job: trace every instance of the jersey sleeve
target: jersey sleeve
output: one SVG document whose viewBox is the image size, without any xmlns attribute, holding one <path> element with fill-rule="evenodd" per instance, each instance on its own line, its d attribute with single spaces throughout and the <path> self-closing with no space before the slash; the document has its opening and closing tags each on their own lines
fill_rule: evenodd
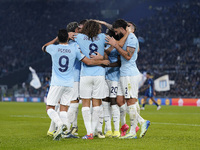
<svg viewBox="0 0 200 150">
<path fill-rule="evenodd" d="M 136 49 L 137 45 L 137 40 L 132 33 L 130 34 L 129 35 L 127 41 L 127 47 L 131 47 Z"/>
<path fill-rule="evenodd" d="M 81 61 L 84 57 L 85 59 L 85 55 L 81 53 L 81 52 L 80 48 L 78 44 L 74 45 L 76 46 L 76 58 Z"/>
<path fill-rule="evenodd" d="M 49 44 L 46 48 L 46 52 L 50 54 L 54 53 L 53 52 L 53 47 L 54 45 L 52 43 L 50 46 Z"/>
<path fill-rule="evenodd" d="M 81 35 L 79 34 L 77 34 L 74 39 L 74 41 L 76 41 L 77 42 Z"/>
</svg>

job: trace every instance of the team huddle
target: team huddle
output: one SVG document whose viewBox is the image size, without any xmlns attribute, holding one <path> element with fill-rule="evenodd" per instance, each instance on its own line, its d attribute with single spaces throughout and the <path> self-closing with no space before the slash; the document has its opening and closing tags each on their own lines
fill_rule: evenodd
<svg viewBox="0 0 200 150">
<path fill-rule="evenodd" d="M 43 51 L 49 53 L 52 59 L 52 74 L 50 88 L 47 97 L 47 102 L 46 107 L 47 113 L 51 120 L 51 124 L 47 134 L 54 137 L 54 140 L 58 140 L 61 138 L 77 138 L 78 125 L 77 124 L 77 118 L 79 103 L 79 97 L 82 101 L 82 114 L 87 134 L 81 138 L 84 139 L 92 139 L 95 135 L 99 138 L 103 138 L 107 137 L 111 138 L 130 139 L 136 139 L 138 130 L 140 130 L 140 137 L 142 138 L 147 131 L 150 124 L 150 121 L 143 119 L 140 115 L 140 108 L 138 102 L 138 87 L 141 76 L 136 64 L 136 62 L 139 50 L 139 43 L 137 38 L 134 33 L 137 27 L 132 22 L 128 22 L 122 19 L 118 19 L 111 25 L 105 22 L 97 20 L 84 20 L 79 23 L 75 22 L 72 22 L 68 24 L 66 29 L 60 29 L 56 38 L 45 44 L 42 48 Z M 130 118 L 130 130 L 127 134 L 129 127 L 126 123 L 126 113 L 128 113 Z M 108 28 L 105 34 L 101 32 L 101 25 L 104 25 Z M 105 136 L 102 132 L 103 121 L 105 121 L 105 128 L 104 130 Z M 112 130 L 111 121 L 113 117 L 114 130 Z M 59 114 L 57 111 L 59 105 Z M 140 128 L 138 127 L 138 123 L 140 124 Z"/>
</svg>

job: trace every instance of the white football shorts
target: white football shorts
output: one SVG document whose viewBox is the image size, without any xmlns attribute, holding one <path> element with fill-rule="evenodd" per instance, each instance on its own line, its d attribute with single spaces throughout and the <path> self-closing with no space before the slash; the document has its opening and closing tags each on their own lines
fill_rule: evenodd
<svg viewBox="0 0 200 150">
<path fill-rule="evenodd" d="M 61 105 L 65 105 L 69 106 L 74 92 L 72 87 L 56 86 L 50 86 L 49 92 L 47 96 L 47 105 L 54 106 L 58 104 L 59 101 Z"/>
<path fill-rule="evenodd" d="M 74 82 L 73 89 L 74 89 L 74 93 L 72 98 L 72 102 L 73 100 L 77 100 L 78 97 L 79 99 L 80 93 L 80 88 L 79 84 L 80 86 L 79 82 Z"/>
<path fill-rule="evenodd" d="M 93 98 L 97 99 L 101 99 L 105 98 L 105 76 L 81 76 L 80 79 L 80 98 L 85 99 L 89 99 Z"/>
<path fill-rule="evenodd" d="M 108 87 L 104 89 L 108 90 L 106 92 L 106 97 L 115 98 L 117 97 L 118 86 L 118 82 L 116 81 L 106 80 L 107 86 Z"/>
<path fill-rule="evenodd" d="M 127 99 L 132 98 L 138 98 L 138 87 L 140 79 L 140 75 L 136 75 L 138 76 L 124 76 L 120 77 L 120 80 L 118 86 L 118 90 L 117 95 L 122 96 L 123 96 Z"/>
</svg>

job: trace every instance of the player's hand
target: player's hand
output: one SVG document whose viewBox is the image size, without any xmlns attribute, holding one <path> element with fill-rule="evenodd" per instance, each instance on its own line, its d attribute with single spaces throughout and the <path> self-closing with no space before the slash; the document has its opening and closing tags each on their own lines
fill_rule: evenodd
<svg viewBox="0 0 200 150">
<path fill-rule="evenodd" d="M 127 25 L 126 30 L 127 32 L 132 33 L 135 31 L 130 27 L 128 26 Z"/>
<path fill-rule="evenodd" d="M 59 42 L 58 37 L 57 37 L 53 40 L 55 40 L 55 42 Z"/>
<path fill-rule="evenodd" d="M 77 33 L 73 32 L 68 32 L 69 39 L 75 40 L 73 39 L 76 38 Z"/>
<path fill-rule="evenodd" d="M 118 45 L 116 40 L 112 37 L 108 36 L 106 36 L 106 40 L 107 42 L 105 43 L 112 45 L 114 47 L 116 47 Z"/>
<path fill-rule="evenodd" d="M 97 55 L 90 55 L 90 58 L 93 59 L 103 59 L 103 57 L 100 53 L 96 52 L 93 52 Z"/>
<path fill-rule="evenodd" d="M 156 96 L 156 92 L 153 92 L 153 95 Z"/>
<path fill-rule="evenodd" d="M 108 60 L 103 60 L 102 63 L 103 65 L 108 66 L 110 65 L 110 61 Z"/>
</svg>

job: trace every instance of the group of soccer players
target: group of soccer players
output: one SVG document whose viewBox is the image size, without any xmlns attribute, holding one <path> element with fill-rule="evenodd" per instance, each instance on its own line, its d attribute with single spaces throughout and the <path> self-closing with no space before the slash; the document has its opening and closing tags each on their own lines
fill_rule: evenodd
<svg viewBox="0 0 200 150">
<path fill-rule="evenodd" d="M 140 79 L 140 73 L 137 67 L 136 62 L 139 50 L 139 44 L 137 38 L 134 33 L 135 29 L 135 25 L 122 19 L 118 19 L 111 25 L 105 22 L 96 20 L 84 20 L 79 23 L 75 22 L 72 22 L 67 25 L 67 29 L 60 29 L 57 37 L 43 46 L 42 50 L 50 54 L 52 59 L 52 72 L 51 83 L 47 98 L 47 103 L 46 107 L 47 113 L 51 120 L 54 127 L 50 127 L 47 135 L 54 135 L 54 140 L 58 140 L 61 138 L 77 138 L 74 133 L 78 130 L 77 122 L 77 118 L 79 102 L 79 96 L 82 101 L 82 114 L 87 134 L 81 138 L 84 139 L 93 139 L 94 134 L 100 138 L 111 137 L 126 139 L 133 139 L 137 138 L 136 132 L 139 130 L 138 123 L 141 125 L 140 137 L 144 136 L 150 124 L 150 121 L 144 119 L 140 116 L 138 100 L 138 86 Z M 129 127 L 126 123 L 126 113 L 129 113 L 131 127 L 129 133 L 126 133 Z M 106 25 L 109 29 L 106 34 L 101 33 L 101 24 Z M 103 119 L 105 122 L 105 136 L 102 132 Z M 113 116 L 114 132 L 112 132 L 111 123 L 111 119 Z M 54 109 L 58 104 L 60 107 L 59 113 Z M 119 131 L 119 126 L 121 120 L 121 133 Z M 57 128 L 55 132 L 53 132 L 55 128 L 56 123 Z M 71 123 L 72 125 L 72 130 L 70 131 Z"/>
</svg>

